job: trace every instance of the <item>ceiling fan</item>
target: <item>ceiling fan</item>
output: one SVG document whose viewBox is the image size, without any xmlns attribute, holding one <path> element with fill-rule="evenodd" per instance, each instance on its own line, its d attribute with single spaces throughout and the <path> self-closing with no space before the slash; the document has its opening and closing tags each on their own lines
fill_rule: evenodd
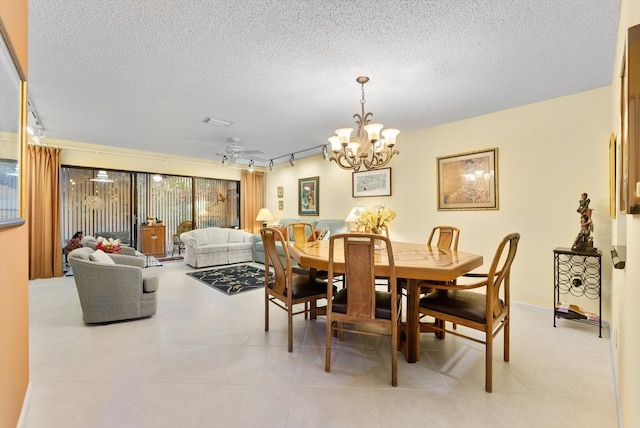
<svg viewBox="0 0 640 428">
<path fill-rule="evenodd" d="M 239 137 L 232 137 L 227 140 L 228 144 L 223 148 L 218 148 L 225 153 L 216 153 L 216 155 L 226 157 L 231 161 L 235 161 L 239 158 L 253 160 L 261 161 L 265 161 L 265 160 L 255 156 L 256 155 L 264 154 L 263 150 L 255 149 L 249 150 L 245 150 L 244 147 L 239 144 Z"/>
</svg>

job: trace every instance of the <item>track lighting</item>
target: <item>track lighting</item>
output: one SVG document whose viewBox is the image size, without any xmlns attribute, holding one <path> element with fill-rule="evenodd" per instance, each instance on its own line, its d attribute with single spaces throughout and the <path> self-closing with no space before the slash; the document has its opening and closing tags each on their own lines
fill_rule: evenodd
<svg viewBox="0 0 640 428">
<path fill-rule="evenodd" d="M 227 166 L 228 161 L 228 157 L 225 155 L 224 157 L 223 155 L 222 162 L 222 166 L 223 168 Z"/>
<path fill-rule="evenodd" d="M 322 152 L 322 156 L 323 160 L 326 160 L 328 157 L 328 152 L 327 147 L 328 146 L 324 145 L 321 150 Z"/>
<path fill-rule="evenodd" d="M 250 160 L 248 167 L 249 165 L 249 172 L 254 172 L 254 161 L 252 160 Z"/>
<path fill-rule="evenodd" d="M 269 165 L 269 171 L 273 171 L 274 164 L 273 160 L 270 160 Z"/>
<path fill-rule="evenodd" d="M 289 162 L 292 167 L 295 165 L 295 159 L 294 154 L 291 154 Z"/>
</svg>

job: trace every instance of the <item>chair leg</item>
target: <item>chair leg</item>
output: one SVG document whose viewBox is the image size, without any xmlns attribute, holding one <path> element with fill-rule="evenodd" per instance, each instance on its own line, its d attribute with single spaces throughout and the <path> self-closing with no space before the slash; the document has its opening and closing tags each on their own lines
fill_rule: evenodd
<svg viewBox="0 0 640 428">
<path fill-rule="evenodd" d="M 485 362 L 485 388 L 486 392 L 491 393 L 492 391 L 492 365 L 493 343 L 493 335 L 491 331 L 486 331 L 486 339 Z"/>
<path fill-rule="evenodd" d="M 326 328 L 326 339 L 325 346 L 326 350 L 325 357 L 325 372 L 330 372 L 331 352 L 332 330 L 332 326 L 333 322 L 327 319 Z"/>
<path fill-rule="evenodd" d="M 269 331 L 269 303 L 268 296 L 265 296 L 265 331 Z"/>
<path fill-rule="evenodd" d="M 442 320 L 438 319 L 435 319 L 435 326 L 442 329 L 443 330 L 435 332 L 436 337 L 442 340 L 446 339 L 445 338 L 446 333 L 445 333 L 444 329 L 446 326 L 446 322 Z"/>
<path fill-rule="evenodd" d="M 315 300 L 313 300 L 309 302 L 310 308 L 310 319 L 314 320 L 317 319 L 317 301 Z"/>
<path fill-rule="evenodd" d="M 398 344 L 398 328 L 397 326 L 394 328 L 392 328 L 391 336 L 392 370 L 392 386 L 396 387 L 398 382 L 397 377 L 397 362 L 398 356 L 397 358 L 398 350 L 397 352 L 398 347 L 397 342 Z"/>
<path fill-rule="evenodd" d="M 508 315 L 504 322 L 506 323 L 504 327 L 503 335 L 504 335 L 504 351 L 503 357 L 505 362 L 509 362 L 510 354 L 510 315 Z"/>
<path fill-rule="evenodd" d="M 292 334 L 293 336 L 293 329 L 292 325 L 293 323 L 293 319 L 292 308 L 288 306 L 288 352 L 292 352 L 293 350 L 293 339 Z"/>
</svg>

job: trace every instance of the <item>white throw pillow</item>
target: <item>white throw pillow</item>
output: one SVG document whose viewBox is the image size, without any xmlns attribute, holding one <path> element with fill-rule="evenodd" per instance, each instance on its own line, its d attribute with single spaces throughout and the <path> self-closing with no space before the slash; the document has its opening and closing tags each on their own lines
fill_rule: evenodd
<svg viewBox="0 0 640 428">
<path fill-rule="evenodd" d="M 111 264 L 115 264 L 115 263 L 112 258 L 101 250 L 97 250 L 93 252 L 93 253 L 89 255 L 89 259 L 92 261 L 103 263 Z"/>
<path fill-rule="evenodd" d="M 325 227 L 321 232 L 319 238 L 318 236 L 318 240 L 329 240 L 331 233 L 329 227 Z"/>
</svg>

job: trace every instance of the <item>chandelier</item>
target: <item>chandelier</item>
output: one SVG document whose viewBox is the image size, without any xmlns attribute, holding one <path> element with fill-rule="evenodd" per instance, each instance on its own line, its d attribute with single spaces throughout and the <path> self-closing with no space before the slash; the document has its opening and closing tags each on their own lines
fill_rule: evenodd
<svg viewBox="0 0 640 428">
<path fill-rule="evenodd" d="M 370 123 L 371 112 L 365 113 L 365 99 L 364 84 L 368 82 L 369 78 L 365 76 L 359 76 L 356 80 L 361 86 L 362 90 L 361 107 L 361 113 L 352 115 L 356 119 L 357 128 L 355 137 L 351 139 L 352 128 L 342 128 L 335 131 L 337 135 L 329 138 L 334 156 L 329 157 L 331 161 L 335 161 L 342 169 L 353 169 L 356 173 L 363 167 L 370 171 L 386 166 L 395 154 L 399 154 L 399 150 L 394 150 L 396 138 L 400 131 L 396 129 L 388 129 L 382 130 L 383 125 L 378 123 Z M 381 133 L 383 138 L 380 138 Z"/>
</svg>

